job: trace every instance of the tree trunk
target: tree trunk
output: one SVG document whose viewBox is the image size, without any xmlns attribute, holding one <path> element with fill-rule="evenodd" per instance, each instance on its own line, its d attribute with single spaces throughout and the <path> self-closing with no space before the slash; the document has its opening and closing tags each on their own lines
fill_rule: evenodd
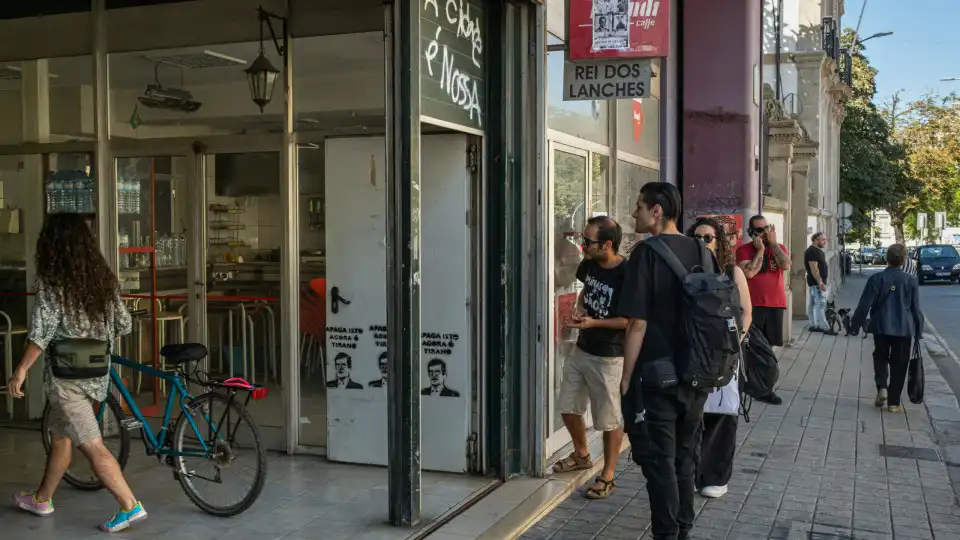
<svg viewBox="0 0 960 540">
<path fill-rule="evenodd" d="M 903 245 L 905 245 L 904 225 L 904 217 L 898 214 L 891 213 L 891 224 L 894 230 L 895 238 L 896 243 Z"/>
</svg>

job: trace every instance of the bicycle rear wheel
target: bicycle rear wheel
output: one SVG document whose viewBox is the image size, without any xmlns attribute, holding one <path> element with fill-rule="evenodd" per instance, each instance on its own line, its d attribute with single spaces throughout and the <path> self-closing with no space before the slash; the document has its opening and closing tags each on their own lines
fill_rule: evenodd
<svg viewBox="0 0 960 540">
<path fill-rule="evenodd" d="M 174 431 L 173 444 L 177 454 L 193 454 L 172 456 L 177 479 L 187 496 L 203 511 L 218 517 L 228 517 L 242 513 L 256 501 L 264 486 L 267 466 L 265 449 L 262 443 L 259 430 L 246 409 L 237 401 L 215 392 L 195 397 L 179 417 Z M 226 500 L 219 501 L 211 491 L 225 495 Z M 204 453 L 199 436 L 208 450 Z M 196 432 L 192 426 L 190 418 L 196 423 Z M 237 482 L 225 480 L 239 478 Z M 245 477 L 249 483 L 241 483 Z"/>
<path fill-rule="evenodd" d="M 100 403 L 92 402 L 105 446 L 117 460 L 122 471 L 125 467 L 129 456 L 130 446 L 130 433 L 121 425 L 125 416 L 116 397 L 110 394 L 104 402 Z M 79 456 L 79 449 L 74 447 L 71 464 L 64 476 L 67 483 L 80 490 L 94 491 L 102 489 L 104 485 L 93 471 L 88 461 Z M 51 407 L 48 401 L 45 407 L 42 419 L 42 440 L 45 451 L 49 455 L 51 448 Z"/>
</svg>

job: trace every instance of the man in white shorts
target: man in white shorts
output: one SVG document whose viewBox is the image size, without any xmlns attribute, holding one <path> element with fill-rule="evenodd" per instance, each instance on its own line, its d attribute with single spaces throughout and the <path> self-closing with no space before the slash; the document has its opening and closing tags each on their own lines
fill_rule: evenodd
<svg viewBox="0 0 960 540">
<path fill-rule="evenodd" d="M 623 332 L 628 320 L 616 315 L 619 297 L 627 266 L 618 252 L 622 237 L 621 226 L 607 216 L 597 216 L 588 220 L 582 240 L 584 258 L 577 271 L 577 278 L 584 285 L 577 301 L 577 314 L 569 321 L 564 321 L 568 326 L 580 329 L 577 345 L 563 367 L 563 376 L 558 401 L 558 407 L 566 427 L 572 437 L 574 452 L 553 466 L 555 473 L 592 468 L 592 460 L 587 448 L 586 427 L 583 417 L 589 404 L 592 413 L 594 429 L 603 432 L 604 454 L 604 469 L 585 493 L 589 499 L 607 498 L 615 489 L 614 476 L 623 433 L 623 419 L 620 406 L 620 388 L 623 366 Z"/>
</svg>

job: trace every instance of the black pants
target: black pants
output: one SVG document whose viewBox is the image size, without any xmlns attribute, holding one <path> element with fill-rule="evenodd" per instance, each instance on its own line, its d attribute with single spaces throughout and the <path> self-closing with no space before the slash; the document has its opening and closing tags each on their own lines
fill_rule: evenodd
<svg viewBox="0 0 960 540">
<path fill-rule="evenodd" d="M 888 389 L 888 406 L 896 406 L 901 404 L 901 396 L 904 386 L 911 352 L 912 338 L 908 337 L 881 335 L 874 335 L 875 347 L 873 355 L 875 378 L 877 389 Z"/>
<path fill-rule="evenodd" d="M 760 306 L 753 306 L 752 311 L 752 326 L 758 329 L 772 346 L 783 346 L 784 336 L 784 322 L 785 308 L 781 308 Z"/>
<path fill-rule="evenodd" d="M 647 489 L 651 508 L 652 532 L 654 540 L 677 540 L 680 534 L 686 534 L 692 529 L 695 516 L 694 504 L 697 444 L 707 394 L 683 387 L 679 387 L 666 392 L 643 391 L 643 421 L 635 425 L 628 435 L 632 448 L 633 459 L 640 467 L 647 481 Z"/>
<path fill-rule="evenodd" d="M 698 490 L 711 486 L 726 486 L 732 476 L 736 446 L 738 416 L 733 415 L 705 413 L 703 416 L 701 444 L 695 484 Z"/>
</svg>

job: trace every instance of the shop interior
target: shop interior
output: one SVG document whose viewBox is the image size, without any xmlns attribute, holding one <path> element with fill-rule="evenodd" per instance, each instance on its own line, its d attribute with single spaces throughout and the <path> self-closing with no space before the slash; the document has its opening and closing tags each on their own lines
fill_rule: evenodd
<svg viewBox="0 0 960 540">
<path fill-rule="evenodd" d="M 119 343 L 119 355 L 165 369 L 159 350 L 164 344 L 184 342 L 194 332 L 205 335 L 210 351 L 206 367 L 213 376 L 240 376 L 270 389 L 265 400 L 256 404 L 255 417 L 274 449 L 283 447 L 285 385 L 279 341 L 282 226 L 284 210 L 280 195 L 282 96 L 260 111 L 251 99 L 245 69 L 258 54 L 259 42 L 109 54 L 111 125 L 116 183 L 116 224 L 117 268 L 125 301 L 134 316 L 134 330 Z M 299 445 L 324 453 L 328 434 L 327 405 L 328 382 L 335 380 L 333 359 L 327 357 L 326 320 L 330 302 L 326 280 L 327 240 L 333 234 L 349 234 L 349 226 L 331 233 L 326 222 L 326 188 L 327 176 L 325 141 L 336 138 L 382 137 L 384 130 L 384 46 L 381 32 L 292 39 L 296 129 L 302 142 L 298 147 L 300 316 L 299 425 Z M 11 370 L 25 338 L 33 279 L 32 251 L 45 213 L 78 212 L 100 216 L 92 151 L 67 154 L 45 154 L 35 166 L 25 156 L 0 156 L 0 184 L 6 189 L 1 204 L 7 227 L 0 235 L 0 334 L 8 347 L 4 365 Z M 11 109 L 19 119 L 22 106 L 34 106 L 51 142 L 93 140 L 93 69 L 90 55 L 28 62 L 0 62 L 0 110 Z M 196 242 L 203 242 L 206 326 L 189 321 L 190 257 Z M 150 377 L 120 372 L 145 414 L 160 417 L 168 388 Z M 40 70 L 48 76 L 48 94 L 34 103 L 23 102 L 24 71 Z M 0 421 L 36 421 L 39 412 L 7 399 L 0 402 Z M 0 143 L 16 144 L 29 129 L 13 122 L 0 129 Z M 195 163 L 191 141 L 215 143 Z M 268 46 L 266 54 L 276 66 L 283 63 Z M 425 126 L 425 132 L 441 133 L 445 130 Z"/>
</svg>

